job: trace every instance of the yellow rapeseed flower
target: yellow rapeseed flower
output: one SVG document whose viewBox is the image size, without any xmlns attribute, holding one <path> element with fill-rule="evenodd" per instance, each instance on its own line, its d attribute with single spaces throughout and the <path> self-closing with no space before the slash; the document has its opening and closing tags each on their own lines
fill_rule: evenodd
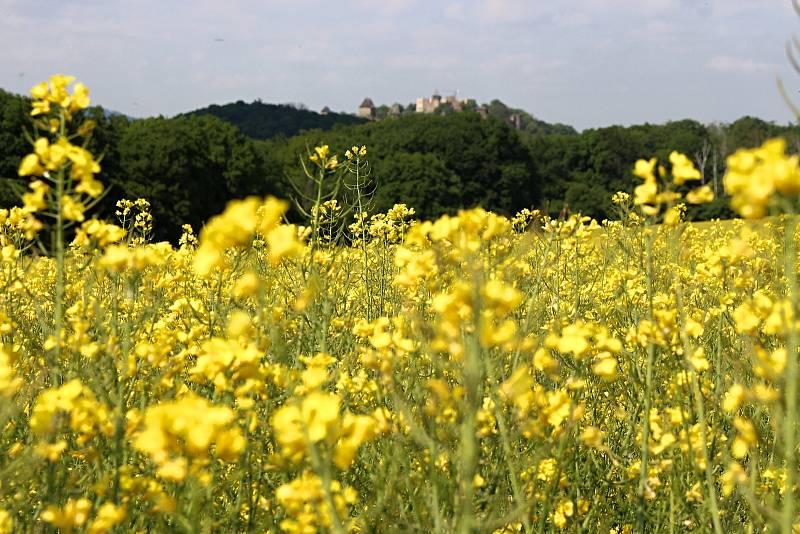
<svg viewBox="0 0 800 534">
<path fill-rule="evenodd" d="M 85 498 L 74 500 L 69 498 L 62 508 L 53 505 L 47 506 L 40 516 L 43 521 L 58 529 L 63 533 L 70 533 L 76 528 L 82 526 L 87 522 L 92 505 L 90 500 Z"/>
<path fill-rule="evenodd" d="M 672 165 L 671 171 L 673 178 L 673 183 L 677 185 L 681 185 L 688 181 L 701 179 L 701 174 L 695 167 L 692 161 L 686 156 L 676 151 L 672 151 L 669 156 L 669 160 Z"/>
</svg>

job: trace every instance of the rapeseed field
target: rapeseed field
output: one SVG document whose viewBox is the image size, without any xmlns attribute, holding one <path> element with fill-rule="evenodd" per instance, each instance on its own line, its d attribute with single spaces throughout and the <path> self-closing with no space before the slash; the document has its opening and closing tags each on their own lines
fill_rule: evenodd
<svg viewBox="0 0 800 534">
<path fill-rule="evenodd" d="M 415 221 L 413 208 L 400 204 L 385 214 L 370 214 L 368 147 L 355 146 L 338 156 L 322 145 L 301 158 L 307 180 L 293 201 L 305 224 L 287 224 L 291 202 L 270 197 L 235 200 L 197 234 L 187 225 L 178 245 L 151 242 L 153 221 L 145 199 L 119 202 L 116 223 L 95 219 L 91 210 L 103 193 L 101 162 L 86 148 L 93 124 L 80 118 L 89 103 L 88 88 L 66 76 L 33 87 L 31 154 L 23 155 L 18 174 L 31 178 L 20 206 L 0 213 L 0 532 L 336 532 L 603 532 L 800 532 L 798 500 L 798 303 L 796 211 L 800 169 L 780 138 L 730 156 L 724 185 L 742 219 L 696 225 L 684 222 L 685 203 L 708 203 L 714 196 L 691 161 L 682 154 L 630 163 L 641 185 L 613 196 L 619 218 L 600 222 L 574 215 L 557 220 L 528 209 L 510 218 L 474 208 L 431 221 Z"/>
</svg>

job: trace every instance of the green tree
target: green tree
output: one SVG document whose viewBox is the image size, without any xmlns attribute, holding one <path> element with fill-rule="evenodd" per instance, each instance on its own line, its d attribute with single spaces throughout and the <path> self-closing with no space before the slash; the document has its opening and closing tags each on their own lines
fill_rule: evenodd
<svg viewBox="0 0 800 534">
<path fill-rule="evenodd" d="M 379 121 L 357 126 L 341 126 L 326 132 L 315 130 L 290 139 L 271 141 L 271 150 L 278 155 L 279 165 L 288 180 L 299 180 L 297 157 L 318 144 L 329 144 L 332 151 L 341 154 L 352 145 L 367 145 L 378 187 L 377 196 L 385 207 L 397 202 L 404 202 L 417 209 L 420 216 L 433 217 L 465 207 L 480 206 L 503 213 L 511 214 L 518 209 L 537 205 L 540 199 L 540 182 L 535 163 L 516 131 L 497 119 L 482 120 L 477 113 L 454 113 L 448 116 L 415 114 L 391 121 Z M 414 198 L 425 199 L 426 209 L 411 203 L 400 193 L 414 189 Z M 407 165 L 401 161 L 412 154 L 429 155 L 435 158 L 412 158 Z M 422 172 L 419 166 L 423 163 L 430 163 L 434 170 Z M 412 167 L 421 171 L 417 179 L 409 172 Z M 451 190 L 454 175 L 458 181 L 458 190 Z M 438 175 L 443 183 L 432 179 Z M 441 191 L 449 191 L 445 197 Z"/>
<path fill-rule="evenodd" d="M 143 197 L 151 202 L 155 221 L 156 236 L 161 239 L 177 239 L 182 223 L 189 223 L 197 228 L 211 216 L 222 211 L 229 200 L 251 194 L 260 195 L 274 192 L 274 182 L 270 180 L 263 153 L 256 144 L 232 126 L 211 116 L 167 118 L 162 117 L 135 121 L 126 128 L 120 140 L 119 149 L 120 164 L 126 175 L 116 183 L 119 195 L 131 198 Z"/>
<path fill-rule="evenodd" d="M 8 207 L 19 204 L 21 192 L 25 189 L 26 181 L 18 179 L 17 172 L 22 157 L 30 151 L 30 145 L 24 137 L 23 133 L 26 129 L 30 130 L 30 120 L 29 116 L 30 104 L 29 99 L 0 90 L 0 207 Z"/>
<path fill-rule="evenodd" d="M 580 182 L 574 182 L 570 184 L 565 193 L 563 206 L 567 207 L 572 213 L 578 213 L 591 216 L 599 220 L 609 217 L 611 203 L 610 202 L 611 192 L 599 185 L 593 185 Z"/>
<path fill-rule="evenodd" d="M 251 103 L 240 101 L 223 105 L 213 105 L 193 111 L 188 115 L 211 115 L 235 126 L 244 134 L 254 139 L 268 139 L 278 136 L 284 136 L 289 137 L 297 134 L 304 130 L 318 129 L 327 130 L 339 124 L 346 124 L 350 125 L 364 123 L 365 119 L 355 116 L 337 113 L 330 113 L 323 115 L 309 110 L 302 106 L 267 104 L 258 100 Z"/>
<path fill-rule="evenodd" d="M 456 204 L 452 201 L 460 197 L 462 183 L 460 178 L 448 168 L 444 162 L 435 154 L 395 152 L 386 157 L 380 159 L 373 168 L 374 175 L 380 177 L 380 183 L 375 196 L 375 212 L 387 211 L 396 203 L 402 202 L 415 209 L 417 217 L 428 218 L 455 211 Z"/>
</svg>

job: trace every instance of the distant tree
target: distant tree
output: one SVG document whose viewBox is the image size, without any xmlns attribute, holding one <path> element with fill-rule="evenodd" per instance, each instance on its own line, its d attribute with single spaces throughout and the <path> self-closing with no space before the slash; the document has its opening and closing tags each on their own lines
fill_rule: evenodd
<svg viewBox="0 0 800 534">
<path fill-rule="evenodd" d="M 631 191 L 640 181 L 631 174 L 636 159 L 656 157 L 665 164 L 671 151 L 678 150 L 692 157 L 708 143 L 709 133 L 705 126 L 695 121 L 685 120 L 672 122 L 662 125 L 643 124 L 629 127 L 615 126 L 597 129 L 589 129 L 576 136 L 537 136 L 527 141 L 534 159 L 538 164 L 543 180 L 542 196 L 551 214 L 556 215 L 566 203 L 572 211 L 600 218 L 608 216 L 610 212 L 609 197 L 616 191 Z"/>
<path fill-rule="evenodd" d="M 741 148 L 752 148 L 760 145 L 767 139 L 776 133 L 777 128 L 773 125 L 755 117 L 745 116 L 728 125 L 726 129 L 727 144 L 732 147 Z"/>
<path fill-rule="evenodd" d="M 571 213 L 578 213 L 589 216 L 599 220 L 609 217 L 611 204 L 610 202 L 611 192 L 601 186 L 578 182 L 573 182 L 566 190 L 563 204 L 568 207 Z"/>
<path fill-rule="evenodd" d="M 192 112 L 186 115 L 211 115 L 235 126 L 244 134 L 255 139 L 268 139 L 278 136 L 294 136 L 303 130 L 318 129 L 327 130 L 332 128 L 336 125 L 345 124 L 350 125 L 364 123 L 365 119 L 350 115 L 335 113 L 330 113 L 323 115 L 309 110 L 302 104 L 281 105 L 269 104 L 257 101 L 248 104 L 241 101 L 222 105 L 212 105 Z"/>
<path fill-rule="evenodd" d="M 117 180 L 117 195 L 132 198 L 142 197 L 150 200 L 156 221 L 156 233 L 159 238 L 175 240 L 180 234 L 180 226 L 188 222 L 197 228 L 211 216 L 222 211 L 228 200 L 253 194 L 260 195 L 274 192 L 274 184 L 268 178 L 263 151 L 235 128 L 213 117 L 198 117 L 158 118 L 135 121 L 126 128 L 120 140 L 119 149 L 120 164 L 126 173 Z"/>
<path fill-rule="evenodd" d="M 20 203 L 20 194 L 25 188 L 27 181 L 19 179 L 17 173 L 22 157 L 31 150 L 30 145 L 23 135 L 25 129 L 30 130 L 30 121 L 29 117 L 30 105 L 30 100 L 26 98 L 0 90 L 0 207 L 9 207 Z"/>
<path fill-rule="evenodd" d="M 688 205 L 687 210 L 686 219 L 692 221 L 703 221 L 713 219 L 727 219 L 734 218 L 736 215 L 730 207 L 730 198 L 726 196 L 722 195 L 717 197 L 710 203 L 698 205 Z"/>
<path fill-rule="evenodd" d="M 396 203 L 402 202 L 415 209 L 418 217 L 427 218 L 435 217 L 444 213 L 453 213 L 458 206 L 452 200 L 460 198 L 462 182 L 460 178 L 448 168 L 446 164 L 435 154 L 413 153 L 398 151 L 376 161 L 373 171 L 379 185 L 375 197 L 375 212 L 387 211 Z"/>
<path fill-rule="evenodd" d="M 395 124 L 379 122 L 369 126 L 370 135 L 375 141 L 377 154 L 388 153 L 398 150 L 409 152 L 435 153 L 451 171 L 461 178 L 463 187 L 460 198 L 453 198 L 453 206 L 470 206 L 479 205 L 508 214 L 518 208 L 535 204 L 539 199 L 539 182 L 536 176 L 535 165 L 516 132 L 500 120 L 483 120 L 476 113 L 456 113 L 445 117 L 438 117 L 431 115 L 415 115 Z M 520 189 L 520 184 L 509 184 L 504 178 L 503 164 L 520 163 L 514 172 L 507 168 L 505 176 L 526 174 L 528 179 L 527 187 Z"/>
<path fill-rule="evenodd" d="M 517 132 L 499 120 L 482 120 L 477 113 L 455 113 L 445 117 L 428 114 L 414 114 L 392 121 L 378 121 L 363 125 L 339 127 L 327 132 L 315 130 L 290 139 L 272 141 L 270 150 L 279 155 L 281 169 L 288 180 L 299 180 L 297 156 L 304 157 L 309 148 L 324 142 L 340 154 L 352 145 L 367 145 L 375 179 L 379 182 L 376 198 L 383 208 L 399 201 L 412 205 L 403 195 L 406 191 L 421 202 L 413 206 L 421 216 L 433 217 L 465 207 L 480 205 L 504 213 L 512 213 L 519 208 L 533 206 L 539 202 L 540 183 L 535 164 Z M 431 170 L 422 172 L 421 167 L 430 163 Z M 414 178 L 413 172 L 419 172 L 419 178 Z"/>
<path fill-rule="evenodd" d="M 522 130 L 528 133 L 536 135 L 577 135 L 576 131 L 573 127 L 559 123 L 553 124 L 537 119 L 524 110 L 509 107 L 499 100 L 495 99 L 488 104 L 489 115 L 505 121 L 510 119 L 514 115 L 521 117 Z M 476 104 L 475 109 L 478 109 Z"/>
</svg>

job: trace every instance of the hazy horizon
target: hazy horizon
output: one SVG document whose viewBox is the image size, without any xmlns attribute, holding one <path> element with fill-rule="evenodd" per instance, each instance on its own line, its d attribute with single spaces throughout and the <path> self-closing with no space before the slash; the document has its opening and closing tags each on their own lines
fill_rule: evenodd
<svg viewBox="0 0 800 534">
<path fill-rule="evenodd" d="M 414 0 L 345 0 L 332 5 L 309 0 L 219 3 L 209 0 L 172 2 L 168 11 L 156 0 L 136 0 L 124 3 L 83 0 L 73 2 L 0 0 L 0 85 L 4 89 L 25 94 L 36 83 L 57 72 L 74 75 L 91 88 L 93 103 L 133 117 L 170 116 L 209 105 L 260 99 L 267 103 L 302 103 L 315 112 L 327 105 L 333 110 L 353 113 L 365 96 L 377 104 L 409 103 L 436 90 L 484 102 L 496 99 L 548 122 L 563 122 L 580 130 L 617 124 L 659 123 L 689 118 L 705 123 L 730 122 L 747 114 L 784 125 L 794 119 L 775 86 L 779 74 L 791 95 L 798 95 L 798 80 L 783 52 L 785 43 L 800 23 L 788 0 L 575 0 L 569 9 L 555 3 L 519 0 L 489 0 L 429 2 Z M 46 38 L 32 39 L 40 31 Z"/>
</svg>

